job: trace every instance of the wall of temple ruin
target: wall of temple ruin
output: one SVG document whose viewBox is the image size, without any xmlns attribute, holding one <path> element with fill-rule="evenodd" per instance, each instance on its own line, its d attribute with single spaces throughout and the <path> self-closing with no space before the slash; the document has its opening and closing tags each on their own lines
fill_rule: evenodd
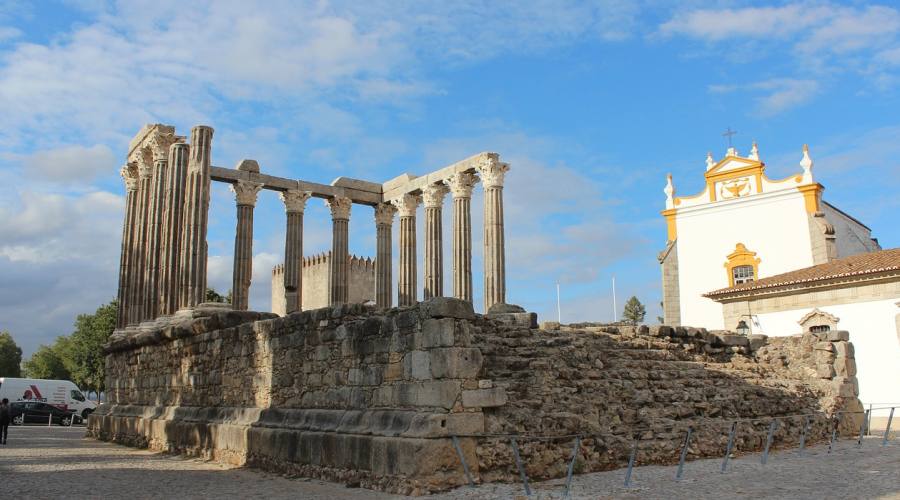
<svg viewBox="0 0 900 500">
<path fill-rule="evenodd" d="M 690 328 L 579 326 L 532 329 L 527 314 L 475 315 L 470 303 L 441 297 L 411 307 L 377 311 L 359 304 L 311 310 L 280 317 L 264 313 L 196 309 L 191 318 L 174 318 L 160 327 L 110 343 L 107 356 L 107 400 L 89 420 L 89 434 L 102 439 L 184 453 L 402 493 L 426 493 L 465 484 L 465 477 L 450 436 L 457 435 L 469 466 L 477 481 L 513 481 L 518 477 L 508 442 L 496 434 L 515 434 L 530 478 L 563 476 L 575 433 L 582 435 L 577 471 L 584 472 L 624 466 L 633 437 L 640 437 L 639 463 L 673 463 L 687 426 L 695 427 L 689 458 L 722 454 L 732 420 L 760 418 L 738 426 L 737 453 L 761 449 L 770 416 L 814 413 L 809 440 L 823 439 L 829 432 L 828 414 L 860 408 L 853 380 L 834 376 L 835 353 L 853 353 L 842 332 L 774 338 L 729 335 Z M 803 420 L 784 420 L 775 433 L 775 446 L 796 444 Z M 858 429 L 858 414 L 841 419 L 843 431 Z M 529 439 L 540 434 L 560 439 Z"/>
</svg>

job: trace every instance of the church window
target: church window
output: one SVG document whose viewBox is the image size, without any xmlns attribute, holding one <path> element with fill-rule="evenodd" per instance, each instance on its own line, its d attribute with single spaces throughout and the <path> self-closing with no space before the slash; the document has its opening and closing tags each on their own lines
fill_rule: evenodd
<svg viewBox="0 0 900 500">
<path fill-rule="evenodd" d="M 751 282 L 755 279 L 753 266 L 747 265 L 743 265 L 734 267 L 732 271 L 733 281 L 735 285 L 747 282 Z"/>
<path fill-rule="evenodd" d="M 733 252 L 726 257 L 726 261 L 724 265 L 726 269 L 729 286 L 734 286 L 743 283 L 751 282 L 758 279 L 758 269 L 761 259 L 756 257 L 757 254 L 747 249 L 743 243 L 737 243 Z"/>
</svg>

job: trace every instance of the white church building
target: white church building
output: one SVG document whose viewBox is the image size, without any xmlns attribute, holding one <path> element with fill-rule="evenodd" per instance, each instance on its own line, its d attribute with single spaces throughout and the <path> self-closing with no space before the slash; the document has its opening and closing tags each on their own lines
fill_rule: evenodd
<svg viewBox="0 0 900 500">
<path fill-rule="evenodd" d="M 719 162 L 708 155 L 704 191 L 692 196 L 677 196 L 671 174 L 665 188 L 666 206 L 662 213 L 667 223 L 667 245 L 658 257 L 662 268 L 663 305 L 665 324 L 734 330 L 745 326 L 752 334 L 791 335 L 809 331 L 847 330 L 856 349 L 860 395 L 864 403 L 900 403 L 900 286 L 900 249 L 881 250 L 868 227 L 823 199 L 824 187 L 815 180 L 809 149 L 804 145 L 799 172 L 783 180 L 768 179 L 755 142 L 748 157 L 741 156 L 731 147 Z M 838 376 L 857 377 L 855 365 Z"/>
</svg>

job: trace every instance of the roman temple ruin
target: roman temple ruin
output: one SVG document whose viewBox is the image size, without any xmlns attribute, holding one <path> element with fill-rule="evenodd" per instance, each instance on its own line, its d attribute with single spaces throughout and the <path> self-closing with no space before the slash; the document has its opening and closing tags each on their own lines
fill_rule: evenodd
<svg viewBox="0 0 900 500">
<path fill-rule="evenodd" d="M 235 196 L 237 219 L 234 249 L 232 309 L 247 310 L 252 268 L 253 212 L 260 190 L 276 191 L 284 204 L 286 215 L 285 259 L 280 279 L 283 283 L 284 313 L 289 314 L 302 309 L 303 219 L 306 203 L 312 197 L 324 199 L 332 214 L 332 247 L 329 257 L 327 304 L 347 303 L 351 295 L 348 226 L 354 204 L 373 208 L 376 229 L 375 302 L 380 309 L 392 307 L 392 233 L 395 216 L 399 213 L 400 236 L 397 290 L 399 306 L 413 305 L 418 301 L 416 239 L 424 236 L 424 299 L 443 296 L 444 283 L 442 223 L 442 210 L 448 192 L 452 198 L 452 223 L 453 297 L 472 303 L 472 247 L 471 202 L 473 187 L 480 181 L 484 190 L 484 311 L 506 300 L 503 209 L 503 178 L 510 167 L 495 153 L 481 153 L 423 176 L 405 174 L 383 183 L 340 177 L 329 185 L 265 175 L 255 160 L 243 160 L 233 169 L 211 165 L 213 129 L 206 126 L 193 127 L 189 143 L 170 126 L 158 124 L 145 126 L 130 143 L 127 164 L 120 170 L 126 186 L 126 210 L 123 230 L 118 301 L 120 305 L 117 326 L 120 333 L 149 321 L 196 307 L 204 301 L 208 252 L 206 241 L 211 181 L 228 183 Z M 424 201 L 425 234 L 416 235 L 416 211 Z"/>
</svg>

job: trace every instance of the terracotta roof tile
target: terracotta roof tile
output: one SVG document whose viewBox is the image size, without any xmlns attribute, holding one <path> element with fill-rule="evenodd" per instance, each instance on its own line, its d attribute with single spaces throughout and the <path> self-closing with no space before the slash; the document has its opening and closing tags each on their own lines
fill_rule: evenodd
<svg viewBox="0 0 900 500">
<path fill-rule="evenodd" d="M 900 248 L 891 249 L 859 254 L 831 261 L 826 263 L 804 268 L 742 284 L 709 292 L 703 295 L 711 298 L 732 293 L 773 288 L 781 286 L 813 282 L 837 278 L 857 276 L 900 270 Z"/>
</svg>

